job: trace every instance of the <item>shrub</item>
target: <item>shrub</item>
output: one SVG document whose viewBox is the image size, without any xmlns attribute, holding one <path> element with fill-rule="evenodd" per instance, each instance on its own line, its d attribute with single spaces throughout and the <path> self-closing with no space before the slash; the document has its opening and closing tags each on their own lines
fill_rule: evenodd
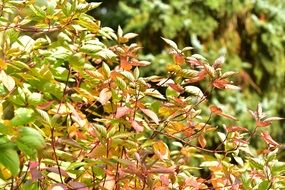
<svg viewBox="0 0 285 190">
<path fill-rule="evenodd" d="M 2 34 L 0 83 L 1 95 L 0 146 L 1 153 L 0 166 L 1 189 L 176 189 L 257 189 L 284 188 L 284 176 L 285 164 L 276 158 L 280 145 L 272 139 L 266 129 L 273 121 L 283 119 L 278 117 L 266 117 L 261 108 L 250 112 L 256 121 L 253 132 L 236 124 L 236 118 L 215 105 L 209 105 L 207 98 L 216 90 L 239 90 L 229 79 L 236 72 L 222 70 L 224 58 L 220 57 L 211 65 L 203 56 L 196 54 L 190 55 L 191 46 L 179 49 L 174 41 L 162 38 L 168 44 L 170 54 L 173 58 L 173 63 L 167 66 L 168 77 L 157 76 L 141 77 L 139 67 L 147 66 L 151 63 L 139 59 L 137 55 L 141 47 L 129 41 L 138 35 L 131 33 L 124 34 L 120 26 L 116 32 L 107 27 L 100 27 L 100 22 L 85 13 L 100 4 L 81 1 L 7 1 L 2 3 L 1 25 L 0 29 Z M 264 149 L 255 151 L 250 147 L 250 141 L 256 135 L 264 141 Z M 222 117 L 230 121 L 223 124 L 210 125 L 210 120 L 217 117 Z M 218 135 L 219 142 L 211 142 L 208 135 Z"/>
</svg>

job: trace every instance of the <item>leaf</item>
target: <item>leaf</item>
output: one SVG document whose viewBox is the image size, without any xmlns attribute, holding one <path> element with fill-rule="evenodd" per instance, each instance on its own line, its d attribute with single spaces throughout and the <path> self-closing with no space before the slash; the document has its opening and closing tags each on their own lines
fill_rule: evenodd
<svg viewBox="0 0 285 190">
<path fill-rule="evenodd" d="M 12 148 L 8 146 L 5 147 L 1 146 L 0 150 L 1 154 L 0 159 L 0 163 L 10 171 L 13 176 L 16 176 L 18 174 L 20 165 L 19 157 L 18 156 L 17 151 Z"/>
<path fill-rule="evenodd" d="M 281 120 L 285 119 L 285 118 L 279 117 L 269 117 L 263 120 L 265 122 L 269 122 Z"/>
<path fill-rule="evenodd" d="M 123 31 L 120 25 L 118 27 L 117 34 L 119 38 L 123 36 Z"/>
<path fill-rule="evenodd" d="M 285 174 L 285 162 L 281 162 L 277 161 L 277 162 L 273 164 L 271 168 L 272 174 L 274 176 L 280 175 L 279 176 L 283 174 L 284 172 Z M 275 155 L 276 157 L 276 152 Z"/>
<path fill-rule="evenodd" d="M 130 112 L 133 110 L 125 106 L 121 107 L 118 107 L 116 113 L 115 117 L 118 118 L 120 118 L 125 115 L 130 113 Z"/>
<path fill-rule="evenodd" d="M 137 121 L 133 120 L 131 121 L 131 125 L 135 130 L 137 132 L 142 132 L 144 130 L 143 126 L 140 125 Z"/>
<path fill-rule="evenodd" d="M 268 132 L 263 131 L 262 133 L 261 131 L 261 136 L 264 141 L 268 144 L 274 146 L 279 146 L 279 144 L 274 140 L 272 138 Z"/>
<path fill-rule="evenodd" d="M 256 190 L 268 190 L 268 189 L 271 185 L 270 186 L 270 181 L 266 180 L 262 181 L 258 186 L 258 189 Z"/>
<path fill-rule="evenodd" d="M 115 81 L 118 86 L 121 90 L 125 90 L 127 86 L 126 82 L 121 78 L 120 77 L 116 77 Z"/>
<path fill-rule="evenodd" d="M 16 140 L 16 143 L 20 150 L 22 151 L 29 156 L 35 158 L 37 151 L 38 150 L 43 149 L 45 146 L 45 141 L 41 134 L 35 129 L 34 129 L 30 127 L 23 127 L 19 130 L 19 134 Z"/>
<path fill-rule="evenodd" d="M 208 108 L 210 108 L 211 112 L 224 117 L 232 120 L 237 120 L 235 117 L 228 114 L 223 113 L 222 109 L 216 106 L 212 105 Z"/>
<path fill-rule="evenodd" d="M 248 132 L 248 129 L 244 128 L 245 127 L 235 126 L 229 126 L 231 127 L 226 127 L 226 131 L 229 132 Z"/>
<path fill-rule="evenodd" d="M 262 161 L 263 160 L 261 160 L 258 158 L 249 158 L 249 163 L 251 167 L 256 169 L 263 170 L 264 165 Z"/>
<path fill-rule="evenodd" d="M 160 99 L 165 100 L 166 98 L 157 90 L 155 90 L 151 88 L 148 89 L 144 92 L 145 94 L 146 95 L 154 97 Z"/>
<path fill-rule="evenodd" d="M 240 90 L 241 88 L 237 86 L 230 84 L 225 84 L 224 88 L 225 86 L 225 89 L 234 90 Z"/>
<path fill-rule="evenodd" d="M 178 48 L 177 44 L 173 41 L 172 40 L 161 37 L 167 44 L 176 50 L 178 50 Z"/>
<path fill-rule="evenodd" d="M 156 156 L 160 159 L 164 160 L 165 159 L 169 159 L 170 154 L 169 151 L 168 147 L 167 146 L 164 142 L 160 140 L 160 141 L 155 142 L 153 145 L 154 152 Z"/>
<path fill-rule="evenodd" d="M 133 75 L 133 74 L 128 71 L 121 71 L 120 74 L 126 78 L 131 81 L 134 81 L 135 79 Z"/>
<path fill-rule="evenodd" d="M 103 105 L 107 104 L 107 103 L 110 99 L 112 97 L 112 93 L 111 92 L 108 88 L 105 88 L 100 92 L 98 101 Z"/>
<path fill-rule="evenodd" d="M 142 112 L 149 117 L 158 125 L 159 125 L 159 119 L 155 112 L 152 111 L 148 109 L 141 109 Z"/>
<path fill-rule="evenodd" d="M 205 161 L 201 163 L 200 166 L 201 167 L 206 167 L 219 166 L 220 163 L 217 161 Z"/>
<path fill-rule="evenodd" d="M 34 92 L 28 96 L 28 100 L 27 100 L 30 105 L 35 105 L 35 106 L 40 104 L 42 102 L 43 98 L 42 99 L 42 94 Z"/>
<path fill-rule="evenodd" d="M 111 72 L 109 67 L 104 61 L 102 64 L 102 68 L 104 73 L 106 76 L 106 77 L 110 77 L 110 72 Z"/>
<path fill-rule="evenodd" d="M 222 78 L 226 78 L 230 76 L 235 75 L 238 73 L 233 71 L 229 71 L 224 73 L 223 73 L 221 77 Z"/>
<path fill-rule="evenodd" d="M 213 65 L 213 66 L 216 70 L 216 68 L 221 68 L 221 66 L 225 61 L 225 57 L 224 56 L 220 56 L 220 57 L 216 59 Z"/>
<path fill-rule="evenodd" d="M 223 142 L 227 139 L 225 138 L 227 138 L 225 134 L 221 132 L 217 132 L 218 136 L 222 143 Z"/>
<path fill-rule="evenodd" d="M 117 55 L 112 51 L 108 49 L 103 49 L 99 51 L 95 54 L 105 59 L 111 59 L 117 57 Z"/>
<path fill-rule="evenodd" d="M 3 84 L 8 90 L 8 91 L 12 91 L 13 90 L 15 86 L 15 82 L 13 78 L 10 76 L 6 74 L 4 70 L 1 70 L 0 73 L 0 80 Z"/>
<path fill-rule="evenodd" d="M 30 108 L 19 108 L 15 110 L 15 115 L 13 119 L 11 120 L 12 124 L 16 126 L 23 125 L 24 125 L 34 120 L 34 110 Z"/>
<path fill-rule="evenodd" d="M 204 148 L 206 145 L 206 140 L 204 136 L 205 135 L 199 135 L 198 137 L 198 141 L 201 147 Z"/>
<path fill-rule="evenodd" d="M 185 89 L 185 91 L 189 93 L 199 97 L 200 98 L 202 98 L 204 95 L 201 89 L 195 86 L 187 86 L 183 89 Z"/>
<path fill-rule="evenodd" d="M 138 36 L 138 34 L 134 33 L 128 33 L 126 34 L 122 37 L 129 39 L 130 39 L 134 38 Z"/>
<path fill-rule="evenodd" d="M 173 89 L 179 93 L 183 93 L 184 92 L 184 88 L 181 86 L 177 84 L 171 83 L 168 85 Z"/>
</svg>

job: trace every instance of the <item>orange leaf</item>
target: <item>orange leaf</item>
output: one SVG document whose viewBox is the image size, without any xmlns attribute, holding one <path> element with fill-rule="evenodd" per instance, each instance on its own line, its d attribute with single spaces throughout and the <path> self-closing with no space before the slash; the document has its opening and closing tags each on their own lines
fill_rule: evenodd
<svg viewBox="0 0 285 190">
<path fill-rule="evenodd" d="M 132 69 L 132 65 L 129 63 L 128 58 L 127 56 L 120 56 L 120 67 L 125 70 L 130 71 Z"/>
<path fill-rule="evenodd" d="M 226 127 L 226 131 L 229 132 L 243 132 L 243 131 L 247 132 L 248 130 L 245 128 L 238 126 L 233 126 L 229 127 Z"/>
<path fill-rule="evenodd" d="M 175 63 L 179 65 L 183 64 L 185 61 L 184 56 L 182 54 L 176 53 L 174 56 Z"/>
<path fill-rule="evenodd" d="M 154 152 L 157 157 L 161 159 L 168 159 L 170 154 L 169 151 L 169 150 L 166 144 L 162 141 L 157 141 L 153 146 Z"/>
<path fill-rule="evenodd" d="M 198 141 L 201 147 L 204 148 L 206 145 L 206 140 L 204 136 L 205 135 L 199 135 L 198 137 Z"/>
<path fill-rule="evenodd" d="M 217 114 L 222 113 L 222 109 L 216 106 L 212 105 L 209 107 L 211 111 L 212 112 Z"/>
</svg>

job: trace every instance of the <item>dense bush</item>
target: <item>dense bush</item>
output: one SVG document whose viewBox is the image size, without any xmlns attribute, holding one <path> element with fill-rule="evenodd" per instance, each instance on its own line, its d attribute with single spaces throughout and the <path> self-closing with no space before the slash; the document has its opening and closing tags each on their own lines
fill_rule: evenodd
<svg viewBox="0 0 285 190">
<path fill-rule="evenodd" d="M 212 61 L 223 54 L 227 58 L 224 66 L 226 70 L 239 71 L 239 76 L 237 82 L 242 89 L 242 93 L 218 92 L 210 101 L 222 104 L 224 99 L 230 104 L 223 109 L 230 111 L 235 110 L 242 124 L 253 124 L 248 118 L 246 114 L 248 107 L 255 107 L 258 102 L 261 102 L 264 108 L 272 113 L 284 116 L 285 112 L 284 106 L 285 102 L 284 86 L 285 82 L 285 40 L 284 36 L 285 28 L 285 16 L 284 18 L 285 1 L 273 0 L 233 0 L 229 1 L 223 0 L 205 0 L 201 1 L 193 0 L 184 1 L 170 0 L 156 0 L 152 1 L 144 0 L 127 0 L 115 1 L 103 1 L 103 3 L 99 8 L 89 13 L 103 20 L 103 24 L 116 28 L 119 24 L 126 32 L 130 31 L 139 33 L 138 41 L 143 47 L 143 54 L 146 59 L 155 63 L 140 72 L 145 76 L 150 73 L 165 74 L 164 68 L 170 61 L 164 49 L 164 45 L 160 39 L 160 35 L 175 40 L 180 47 L 190 45 L 195 47 L 194 52 L 202 55 Z M 271 131 L 274 137 L 285 144 L 283 136 L 285 127 L 284 122 L 276 122 Z"/>
<path fill-rule="evenodd" d="M 285 188 L 284 179 L 285 163 L 277 160 L 278 150 L 283 147 L 272 139 L 267 131 L 272 122 L 282 118 L 265 116 L 260 105 L 256 111 L 250 112 L 255 121 L 252 130 L 237 125 L 235 117 L 223 111 L 219 106 L 210 103 L 206 100 L 216 91 L 231 90 L 240 90 L 229 80 L 236 72 L 223 70 L 224 56 L 219 57 L 212 64 L 199 54 L 190 54 L 191 47 L 179 48 L 175 42 L 165 38 L 155 39 L 164 41 L 169 47 L 169 55 L 174 61 L 166 67 L 167 77 L 154 76 L 142 77 L 139 68 L 151 64 L 138 58 L 141 46 L 128 42 L 138 35 L 131 33 L 124 33 L 120 26 L 116 32 L 107 27 L 101 27 L 100 22 L 85 13 L 90 10 L 97 7 L 98 3 L 87 3 L 83 1 L 21 1 L 5 0 L 1 5 L 0 29 L 2 38 L 1 45 L 0 94 L 1 98 L 0 143 L 0 184 L 2 189 L 152 189 L 160 190 L 167 189 L 281 189 Z M 253 136 L 263 143 L 263 149 L 253 150 L 250 144 Z M 226 118 L 225 123 L 212 123 L 214 118 Z M 212 142 L 206 137 L 215 135 L 220 139 L 216 142 Z"/>
</svg>

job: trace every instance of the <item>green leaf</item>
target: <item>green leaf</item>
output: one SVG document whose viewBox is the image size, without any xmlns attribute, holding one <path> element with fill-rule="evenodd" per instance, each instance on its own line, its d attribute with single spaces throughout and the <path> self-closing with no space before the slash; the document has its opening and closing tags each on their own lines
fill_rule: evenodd
<svg viewBox="0 0 285 190">
<path fill-rule="evenodd" d="M 34 159 L 37 153 L 37 150 L 43 149 L 45 146 L 45 141 L 41 134 L 36 129 L 28 127 L 22 127 L 19 131 L 19 133 L 16 143 L 19 149 L 29 156 L 33 157 Z"/>
<path fill-rule="evenodd" d="M 258 190 L 268 190 L 270 186 L 270 181 L 266 180 L 265 180 L 261 182 L 258 187 Z"/>
<path fill-rule="evenodd" d="M 17 175 L 19 171 L 20 163 L 18 155 L 16 150 L 15 150 L 9 146 L 3 147 L 2 145 L 0 149 L 1 154 L 0 159 L 0 163 L 8 169 L 9 169 L 12 175 L 15 176 Z"/>
<path fill-rule="evenodd" d="M 28 103 L 31 105 L 38 105 L 42 102 L 43 98 L 42 99 L 42 94 L 33 92 L 33 93 L 28 96 Z"/>
<path fill-rule="evenodd" d="M 275 162 L 271 168 L 271 171 L 273 176 L 280 175 L 280 174 L 285 172 L 285 162 L 276 162 L 276 164 Z"/>
<path fill-rule="evenodd" d="M 109 66 L 105 63 L 103 61 L 102 67 L 103 71 L 106 76 L 106 77 L 110 77 L 110 71 L 111 73 Z"/>
<path fill-rule="evenodd" d="M 119 77 L 118 76 L 115 80 L 115 81 L 117 85 L 121 90 L 125 90 L 127 86 L 126 82 L 121 78 Z"/>
<path fill-rule="evenodd" d="M 264 166 L 265 165 L 261 162 L 263 161 L 258 158 L 249 158 L 249 163 L 251 167 L 256 169 L 263 170 Z"/>
<path fill-rule="evenodd" d="M 101 50 L 95 54 L 105 59 L 111 59 L 117 56 L 114 52 L 108 49 L 103 49 Z"/>
<path fill-rule="evenodd" d="M 34 110 L 30 108 L 19 108 L 15 110 L 15 115 L 13 119 L 11 120 L 12 124 L 16 126 L 23 125 L 24 125 L 34 120 Z"/>
</svg>

